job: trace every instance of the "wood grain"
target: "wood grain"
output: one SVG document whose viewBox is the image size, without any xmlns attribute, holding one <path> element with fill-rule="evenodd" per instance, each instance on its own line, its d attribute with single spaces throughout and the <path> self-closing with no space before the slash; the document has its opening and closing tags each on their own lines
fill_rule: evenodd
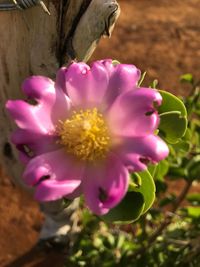
<svg viewBox="0 0 200 267">
<path fill-rule="evenodd" d="M 12 123 L 5 110 L 5 104 L 8 99 L 15 99 L 23 97 L 20 89 L 22 81 L 28 76 L 35 74 L 53 76 L 58 65 L 54 50 L 58 39 L 57 32 L 57 21 L 56 10 L 53 4 L 50 2 L 51 16 L 46 15 L 39 7 L 32 8 L 29 10 L 22 12 L 18 11 L 6 12 L 0 12 L 0 76 L 1 81 L 0 84 L 0 133 L 1 131 L 0 140 L 0 161 L 11 176 L 17 181 L 21 181 L 22 166 L 17 159 L 17 152 L 10 142 L 10 136 L 11 132 L 15 126 Z"/>
</svg>

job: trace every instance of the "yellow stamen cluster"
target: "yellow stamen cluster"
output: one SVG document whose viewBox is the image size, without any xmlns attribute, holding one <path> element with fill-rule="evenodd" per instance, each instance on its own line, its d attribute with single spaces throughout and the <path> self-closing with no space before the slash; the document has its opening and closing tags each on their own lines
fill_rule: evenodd
<svg viewBox="0 0 200 267">
<path fill-rule="evenodd" d="M 65 121 L 60 121 L 57 130 L 60 138 L 59 143 L 65 146 L 67 152 L 76 156 L 78 159 L 92 162 L 94 161 L 103 159 L 108 151 L 110 146 L 110 138 L 106 124 L 101 113 L 99 113 L 97 109 L 93 107 L 93 109 L 84 110 L 80 110 L 79 112 L 74 111 L 71 117 Z"/>
</svg>

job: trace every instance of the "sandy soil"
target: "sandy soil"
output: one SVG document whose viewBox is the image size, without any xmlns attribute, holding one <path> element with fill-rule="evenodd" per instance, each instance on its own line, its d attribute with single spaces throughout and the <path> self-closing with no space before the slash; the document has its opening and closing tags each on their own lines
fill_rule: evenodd
<svg viewBox="0 0 200 267">
<path fill-rule="evenodd" d="M 177 94 L 187 94 L 187 87 L 183 88 L 179 83 L 179 75 L 190 72 L 200 79 L 200 21 L 199 16 L 200 4 L 200 0 L 150 0 L 120 0 L 122 14 L 111 39 L 102 40 L 92 59 L 107 58 L 112 58 L 117 59 L 122 62 L 133 63 L 143 71 L 147 71 L 148 75 L 145 81 L 146 85 L 155 78 L 159 80 L 160 88 L 172 91 Z M 47 254 L 35 247 L 42 221 L 42 216 L 39 211 L 36 203 L 24 192 L 15 187 L 5 175 L 0 173 L 0 262 L 0 267 L 61 267 L 64 258 L 56 252 L 52 252 Z"/>
</svg>

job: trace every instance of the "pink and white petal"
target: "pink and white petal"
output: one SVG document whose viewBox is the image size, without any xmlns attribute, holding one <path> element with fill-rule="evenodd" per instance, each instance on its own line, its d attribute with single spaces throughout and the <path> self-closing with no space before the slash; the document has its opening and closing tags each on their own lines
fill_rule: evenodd
<svg viewBox="0 0 200 267">
<path fill-rule="evenodd" d="M 53 101 L 55 92 L 54 86 L 54 82 L 50 79 L 48 77 L 40 76 L 31 76 L 24 81 L 22 85 L 22 89 L 25 94 L 28 98 L 34 99 L 39 101 L 42 102 L 46 101 L 49 102 Z"/>
<path fill-rule="evenodd" d="M 69 117 L 71 113 L 70 114 L 72 104 L 71 101 L 64 91 L 57 88 L 57 85 L 55 85 L 55 92 L 56 90 L 54 102 L 50 109 L 50 113 L 51 121 L 55 124 L 53 125 L 57 125 L 59 120 L 65 121 L 63 120 L 65 120 Z"/>
<path fill-rule="evenodd" d="M 121 89 L 126 91 L 131 90 L 137 88 L 137 84 L 141 76 L 141 72 L 135 65 L 129 64 L 113 64 L 113 60 L 111 59 L 105 59 L 103 60 L 99 60 L 100 63 L 103 64 L 107 71 L 109 75 L 109 77 L 113 79 L 114 78 L 117 80 L 113 81 L 112 81 L 118 88 L 119 86 L 118 81 L 124 87 L 126 87 Z M 115 86 L 114 85 L 113 90 L 115 90 Z"/>
<path fill-rule="evenodd" d="M 80 184 L 83 177 L 84 164 L 76 162 L 73 158 L 66 153 L 64 149 L 62 149 L 52 152 L 48 152 L 48 153 L 37 156 L 31 160 L 26 167 L 25 172 L 24 170 L 23 178 L 26 184 L 32 186 L 38 186 L 42 181 L 46 177 L 51 180 L 71 182 L 75 181 L 74 185 L 75 184 L 79 184 L 73 189 L 75 190 Z M 78 181 L 78 183 L 75 182 Z M 61 197 L 64 195 L 60 196 Z"/>
<path fill-rule="evenodd" d="M 72 200 L 78 197 L 82 194 L 82 182 L 72 193 L 67 195 L 66 198 L 67 199 Z"/>
<path fill-rule="evenodd" d="M 108 61 L 104 63 L 110 73 L 110 78 L 108 88 L 108 90 L 107 90 L 103 101 L 105 102 L 107 107 L 109 107 L 119 95 L 130 90 L 133 90 L 137 88 L 137 84 L 140 78 L 141 74 L 140 70 L 135 67 L 134 65 L 122 64 L 118 64 L 114 66 L 111 62 L 113 68 L 109 65 Z"/>
<path fill-rule="evenodd" d="M 131 153 L 128 153 L 121 155 L 121 160 L 122 160 L 124 165 L 126 166 L 130 173 L 131 172 L 137 172 L 142 171 L 147 169 L 147 165 L 143 162 L 144 157 L 143 159 L 140 154 L 133 153 L 129 152 Z M 146 159 L 146 161 L 147 163 L 149 159 Z"/>
<path fill-rule="evenodd" d="M 141 171 L 145 169 L 146 169 L 146 167 L 147 163 L 151 162 L 152 163 L 157 163 L 167 157 L 169 153 L 169 149 L 165 142 L 159 137 L 155 135 L 147 135 L 149 136 L 130 138 L 125 138 L 123 143 L 121 147 L 118 148 L 118 155 L 123 162 L 128 168 L 129 170 L 134 171 Z"/>
<path fill-rule="evenodd" d="M 61 88 L 61 82 L 63 87 L 63 79 L 61 74 L 64 69 L 65 68 L 61 68 L 58 72 L 57 76 L 58 76 L 56 83 L 55 84 L 52 80 L 42 76 L 33 76 L 25 80 L 22 86 L 22 88 L 24 92 L 29 98 L 34 99 L 40 104 L 40 110 L 45 112 L 45 114 L 48 114 L 49 119 L 55 123 L 60 119 L 66 118 L 68 112 L 71 107 L 71 103 L 63 88 Z"/>
<path fill-rule="evenodd" d="M 22 129 L 28 130 L 31 132 L 43 133 L 47 133 L 54 130 L 54 126 L 45 111 L 46 110 L 41 110 L 41 109 L 40 105 L 36 105 L 34 106 L 29 104 L 22 100 L 10 100 L 6 102 L 6 107 L 9 113 L 14 120 L 18 127 Z"/>
<path fill-rule="evenodd" d="M 148 134 L 152 134 L 157 128 L 159 123 L 159 117 L 155 109 L 154 104 L 159 105 L 161 104 L 162 98 L 160 94 L 156 90 L 147 88 L 138 89 L 126 92 L 118 97 L 111 106 L 106 115 L 109 127 L 114 135 L 134 137 L 139 136 L 144 136 Z"/>
<path fill-rule="evenodd" d="M 54 102 L 50 105 L 46 102 L 39 104 L 35 105 L 31 105 L 26 102 L 22 100 L 9 100 L 6 104 L 6 108 L 11 116 L 15 121 L 18 127 L 25 130 L 30 131 L 30 134 L 36 133 L 45 134 L 50 134 L 55 132 L 55 128 L 59 121 L 60 120 L 65 120 L 69 116 L 69 112 L 71 105 L 69 98 L 63 93 L 58 91 L 54 96 Z"/>
<path fill-rule="evenodd" d="M 16 147 L 20 152 L 20 159 L 23 163 L 27 164 L 28 161 L 33 157 L 37 155 L 38 155 L 59 149 L 60 146 L 57 143 L 57 137 L 53 135 L 43 134 L 34 133 L 34 134 L 29 131 L 17 128 L 11 135 L 11 140 L 16 146 Z"/>
<path fill-rule="evenodd" d="M 98 215 L 102 215 L 107 213 L 110 209 L 114 207 L 120 202 L 127 192 L 129 176 L 128 171 L 119 159 L 112 153 L 105 162 L 105 166 L 99 165 L 87 167 L 89 168 L 86 171 L 84 179 L 82 183 L 82 187 L 85 198 L 86 204 L 91 210 L 93 212 Z"/>
<path fill-rule="evenodd" d="M 54 180 L 48 179 L 50 180 L 45 180 L 40 183 L 36 188 L 34 198 L 35 196 L 35 199 L 42 202 L 49 201 L 53 201 L 61 198 L 67 195 L 72 193 L 80 184 L 80 180 L 66 180 L 62 181 Z"/>
<path fill-rule="evenodd" d="M 57 150 L 59 146 L 58 145 L 57 143 L 58 137 L 54 135 L 43 135 L 35 133 L 36 134 L 30 134 L 30 132 L 22 129 L 17 128 L 12 134 L 11 137 L 12 144 L 13 143 L 16 145 L 25 145 L 29 146 L 29 145 L 40 154 L 41 153 L 43 153 L 54 150 Z"/>
<path fill-rule="evenodd" d="M 69 66 L 65 77 L 66 83 L 67 93 L 72 102 L 73 106 L 85 107 L 89 108 L 90 107 L 97 106 L 101 103 L 109 82 L 109 77 L 106 68 L 99 62 L 95 62 L 90 68 L 87 64 L 83 63 L 73 63 Z"/>
<path fill-rule="evenodd" d="M 109 75 L 109 78 L 111 76 L 115 68 L 115 66 L 112 62 L 114 61 L 111 59 L 105 59 L 97 61 L 101 64 L 103 64 L 107 71 Z"/>
</svg>

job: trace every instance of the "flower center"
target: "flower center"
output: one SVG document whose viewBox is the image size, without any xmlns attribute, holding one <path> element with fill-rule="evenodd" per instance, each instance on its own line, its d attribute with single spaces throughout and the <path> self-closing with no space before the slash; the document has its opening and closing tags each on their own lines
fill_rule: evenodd
<svg viewBox="0 0 200 267">
<path fill-rule="evenodd" d="M 72 117 L 64 121 L 59 122 L 58 130 L 58 134 L 60 138 L 59 143 L 65 146 L 67 152 L 72 154 L 81 160 L 90 161 L 94 161 L 103 159 L 108 151 L 110 146 L 110 138 L 106 124 L 101 113 L 99 113 L 97 109 L 93 108 L 94 109 L 90 109 L 83 111 L 82 109 L 78 112 L 73 112 Z"/>
</svg>

